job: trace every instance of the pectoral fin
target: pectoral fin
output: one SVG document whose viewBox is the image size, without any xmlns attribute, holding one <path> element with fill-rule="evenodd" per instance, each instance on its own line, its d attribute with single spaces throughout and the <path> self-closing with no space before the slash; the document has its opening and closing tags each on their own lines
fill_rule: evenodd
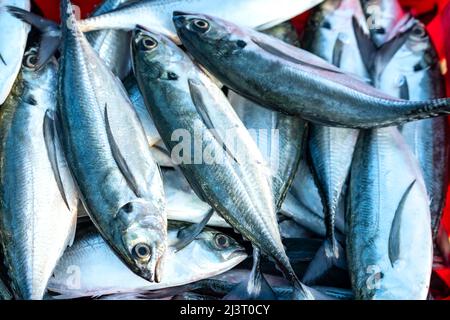
<svg viewBox="0 0 450 320">
<path fill-rule="evenodd" d="M 402 232 L 401 228 L 402 222 L 402 217 L 405 203 L 408 198 L 409 194 L 416 182 L 415 179 L 408 187 L 402 197 L 399 203 L 392 222 L 389 238 L 389 248 L 388 253 L 391 264 L 393 266 L 395 262 L 399 259 L 401 251 L 400 246 Z"/>
<path fill-rule="evenodd" d="M 113 156 L 118 166 L 129 186 L 133 191 L 137 197 L 141 197 L 139 190 L 138 185 L 135 178 L 132 173 L 129 169 L 128 165 L 119 148 L 114 137 L 110 124 L 108 116 L 108 108 L 106 104 L 104 113 L 105 121 L 106 131 Z"/>
</svg>

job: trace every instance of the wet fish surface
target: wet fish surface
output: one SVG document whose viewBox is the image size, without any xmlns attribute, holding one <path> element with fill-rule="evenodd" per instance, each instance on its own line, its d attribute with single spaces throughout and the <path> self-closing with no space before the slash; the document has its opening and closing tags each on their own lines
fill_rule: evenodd
<svg viewBox="0 0 450 320">
<path fill-rule="evenodd" d="M 350 206 L 348 215 L 347 248 L 347 257 L 353 288 L 357 299 L 427 299 L 432 263 L 432 244 L 429 204 L 424 182 L 418 163 L 397 128 L 385 128 L 377 130 L 362 132 L 358 142 L 352 166 L 350 186 Z"/>
<path fill-rule="evenodd" d="M 275 214 L 275 204 L 271 189 L 271 172 L 253 140 L 221 91 L 189 58 L 186 54 L 167 38 L 138 28 L 134 33 L 132 45 L 134 71 L 148 107 L 164 142 L 171 152 L 179 155 L 180 168 L 194 190 L 201 199 L 206 202 L 230 224 L 257 247 L 272 257 L 290 280 L 298 284 L 295 274 L 283 249 Z M 201 149 L 192 155 L 190 142 L 182 153 L 184 158 L 180 155 L 180 137 L 185 141 L 197 139 Z M 225 135 L 231 133 L 240 150 L 234 149 Z M 174 137 L 174 131 L 183 129 L 184 136 Z M 308 296 L 300 287 L 301 295 Z"/>
<path fill-rule="evenodd" d="M 18 299 L 42 299 L 49 279 L 57 262 L 67 246 L 72 243 L 76 228 L 78 195 L 54 127 L 54 120 L 56 116 L 56 101 L 58 65 L 54 59 L 42 69 L 36 71 L 37 50 L 33 48 L 26 53 L 23 60 L 23 66 L 10 95 L 1 108 L 0 125 L 0 160 L 2 164 L 0 172 L 0 241 L 4 258 L 5 273 L 10 280 L 9 285 Z"/>
<path fill-rule="evenodd" d="M 424 101 L 406 101 L 391 97 L 375 89 L 363 81 L 343 72 L 334 66 L 306 51 L 289 45 L 279 40 L 250 29 L 244 28 L 218 18 L 199 14 L 187 14 L 176 12 L 173 17 L 179 36 L 187 50 L 212 74 L 220 81 L 242 95 L 266 107 L 271 107 L 288 114 L 297 115 L 311 122 L 330 126 L 356 128 L 370 128 L 401 124 L 405 122 L 447 114 L 450 110 L 450 99 L 443 99 Z"/>
<path fill-rule="evenodd" d="M 143 128 L 121 83 L 104 64 L 79 30 L 69 1 L 63 1 L 61 11 L 63 15 L 63 36 L 62 59 L 60 77 L 60 105 L 59 110 L 61 121 L 62 140 L 69 164 L 79 187 L 86 208 L 91 219 L 107 242 L 132 271 L 150 281 L 159 281 L 162 274 L 162 261 L 167 243 L 167 221 L 162 180 L 159 169 L 151 156 Z"/>
<path fill-rule="evenodd" d="M 125 264 L 118 258 L 99 234 L 92 228 L 83 229 L 78 234 L 74 245 L 66 251 L 49 282 L 49 290 L 66 298 L 85 297 L 127 292 L 155 290 L 182 285 L 193 282 L 219 274 L 232 268 L 244 260 L 247 256 L 243 247 L 238 244 L 234 239 L 220 232 L 207 228 L 191 243 L 180 251 L 175 252 L 171 246 L 176 243 L 178 232 L 183 225 L 179 224 L 171 224 L 168 233 L 169 245 L 168 252 L 165 262 L 165 272 L 160 283 L 153 283 L 145 280 L 131 272 Z"/>
<path fill-rule="evenodd" d="M 445 97 L 445 84 L 440 69 L 438 56 L 423 24 L 416 20 L 412 26 L 412 30 L 402 46 L 390 59 L 377 76 L 376 81 L 380 89 L 394 96 L 411 100 L 424 100 Z M 447 190 L 449 143 L 447 136 L 448 130 L 447 118 L 440 118 L 428 119 L 405 124 L 400 129 L 406 141 L 417 158 L 422 169 L 430 201 L 431 224 L 434 239 L 437 235 Z"/>
</svg>

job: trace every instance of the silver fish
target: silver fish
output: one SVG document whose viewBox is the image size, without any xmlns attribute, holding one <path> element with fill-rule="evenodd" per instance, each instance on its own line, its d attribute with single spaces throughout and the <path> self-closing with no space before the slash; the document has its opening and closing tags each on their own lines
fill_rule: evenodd
<svg viewBox="0 0 450 320">
<path fill-rule="evenodd" d="M 288 191 L 296 172 L 303 148 L 307 126 L 304 120 L 264 108 L 249 100 L 231 91 L 227 94 L 231 104 L 257 144 L 266 161 L 271 167 L 274 177 L 272 185 L 276 208 L 280 208 Z M 266 31 L 267 34 L 274 34 L 279 38 L 292 43 L 298 43 L 298 39 L 295 30 L 290 22 L 287 22 Z"/>
<path fill-rule="evenodd" d="M 4 257 L 5 271 L 11 281 L 10 285 L 17 299 L 42 299 L 49 279 L 57 262 L 67 246 L 72 243 L 76 226 L 78 195 L 55 131 L 54 124 L 57 96 L 57 77 L 58 67 L 55 59 L 39 71 L 35 69 L 37 49 L 30 49 L 25 55 L 22 69 L 10 95 L 1 108 L 0 125 L 0 159 L 1 163 L 0 180 L 1 199 L 0 214 L 0 240 Z"/>
<path fill-rule="evenodd" d="M 177 235 L 180 229 L 181 225 L 169 225 L 168 236 L 169 245 L 165 260 L 163 276 L 160 283 L 153 283 L 145 280 L 131 272 L 127 267 L 114 253 L 98 233 L 91 229 L 84 230 L 79 235 L 73 246 L 66 251 L 55 270 L 54 275 L 50 280 L 48 287 L 50 291 L 60 294 L 64 298 L 71 298 L 93 296 L 127 292 L 154 290 L 182 285 L 204 279 L 225 272 L 242 262 L 247 256 L 243 247 L 230 237 L 212 229 L 207 228 L 192 242 L 180 251 L 174 251 L 171 245 L 177 242 Z"/>
<path fill-rule="evenodd" d="M 26 45 L 30 26 L 27 24 L 14 18 L 6 9 L 7 5 L 15 6 L 28 11 L 30 10 L 30 0 L 0 0 L 0 105 L 2 105 L 5 101 L 12 88 L 20 69 L 23 55 Z"/>
<path fill-rule="evenodd" d="M 377 130 L 361 132 L 355 153 L 351 173 L 347 239 L 347 257 L 353 288 L 357 299 L 426 299 L 431 274 L 432 260 L 432 245 L 428 199 L 423 179 L 417 161 L 397 128 L 386 128 Z"/>
<path fill-rule="evenodd" d="M 130 46 L 129 48 L 130 34 L 124 31 L 118 30 L 104 30 L 102 31 L 98 31 L 87 33 L 86 37 L 91 45 L 98 53 L 105 63 L 112 71 L 116 75 L 122 80 L 131 71 Z M 126 3 L 132 0 L 104 0 L 95 10 L 90 17 L 95 17 L 109 12 L 116 9 Z"/>
<path fill-rule="evenodd" d="M 394 96 L 412 100 L 424 100 L 445 97 L 445 87 L 443 77 L 440 71 L 439 60 L 424 25 L 416 21 L 412 31 L 401 48 L 392 56 L 376 80 L 380 89 Z M 446 118 L 435 118 L 409 123 L 402 126 L 401 131 L 406 141 L 417 158 L 422 169 L 430 200 L 431 221 L 434 238 L 437 234 L 447 191 L 449 142 L 447 136 L 448 124 Z"/>
<path fill-rule="evenodd" d="M 206 202 L 230 224 L 257 247 L 274 259 L 288 278 L 298 286 L 300 296 L 310 297 L 296 277 L 282 246 L 275 213 L 275 204 L 271 189 L 271 172 L 257 146 L 222 92 L 191 60 L 180 48 L 166 37 L 139 28 L 134 31 L 132 45 L 134 70 L 140 88 L 160 134 L 171 153 L 179 155 L 180 168 L 197 195 Z M 199 149 L 192 151 L 193 145 L 197 145 Z"/>
<path fill-rule="evenodd" d="M 267 0 L 230 0 L 226 1 L 212 0 L 143 0 L 134 2 L 110 13 L 80 21 L 80 29 L 84 32 L 102 29 L 123 29 L 132 30 L 138 25 L 157 33 L 162 34 L 177 42 L 176 30 L 173 25 L 172 18 L 173 11 L 200 12 L 218 16 L 236 23 L 253 28 L 266 29 L 271 27 L 298 15 L 304 12 L 323 1 L 324 0 L 304 0 L 300 1 L 284 0 L 275 1 Z"/>
<path fill-rule="evenodd" d="M 368 85 L 363 81 L 345 73 L 317 56 L 251 29 L 244 28 L 221 19 L 199 14 L 186 14 L 175 11 L 174 20 L 180 38 L 190 54 L 220 81 L 232 89 L 266 107 L 271 107 L 288 114 L 297 115 L 309 121 L 323 125 L 356 128 L 368 128 L 388 126 L 425 118 L 448 114 L 450 110 L 450 99 L 412 102 L 393 98 Z"/>
<path fill-rule="evenodd" d="M 150 281 L 160 281 L 162 274 L 162 260 L 167 242 L 167 222 L 164 193 L 160 172 L 150 153 L 144 131 L 121 83 L 104 64 L 79 30 L 69 1 L 64 0 L 61 7 L 63 35 L 62 62 L 60 74 L 60 97 L 59 112 L 61 120 L 63 146 L 71 169 L 79 187 L 86 208 L 91 219 L 107 242 L 132 271 Z"/>
<path fill-rule="evenodd" d="M 308 155 L 322 198 L 327 229 L 326 252 L 328 257 L 338 255 L 337 245 L 334 232 L 336 212 L 340 202 L 343 188 L 348 176 L 359 131 L 354 129 L 336 128 L 312 124 L 309 132 Z M 364 15 L 359 0 L 330 0 L 321 4 L 310 20 L 305 33 L 310 38 L 303 47 L 312 53 L 317 55 L 344 71 L 360 77 L 364 79 L 370 77 L 360 54 L 352 23 L 352 17 L 356 17 L 357 21 L 364 22 Z"/>
<path fill-rule="evenodd" d="M 372 39 L 377 46 L 380 47 L 389 41 L 397 35 L 405 23 L 410 17 L 410 15 L 404 11 L 398 0 L 360 0 L 367 18 L 367 23 Z"/>
</svg>

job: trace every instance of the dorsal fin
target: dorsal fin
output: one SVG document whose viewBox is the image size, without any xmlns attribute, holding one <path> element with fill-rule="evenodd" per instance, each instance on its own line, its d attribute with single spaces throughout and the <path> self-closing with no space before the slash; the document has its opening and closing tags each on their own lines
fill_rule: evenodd
<svg viewBox="0 0 450 320">
<path fill-rule="evenodd" d="M 141 197 L 139 190 L 138 185 L 135 178 L 129 169 L 128 165 L 119 148 L 114 138 L 112 130 L 110 124 L 108 116 L 108 108 L 106 103 L 104 112 L 106 132 L 111 149 L 113 157 L 115 160 L 118 166 L 129 186 L 137 197 Z"/>
</svg>

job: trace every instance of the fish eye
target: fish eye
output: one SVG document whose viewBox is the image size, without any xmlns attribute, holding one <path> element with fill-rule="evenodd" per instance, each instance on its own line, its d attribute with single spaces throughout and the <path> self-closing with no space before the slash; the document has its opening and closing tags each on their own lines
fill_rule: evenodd
<svg viewBox="0 0 450 320">
<path fill-rule="evenodd" d="M 206 20 L 200 19 L 196 19 L 192 21 L 195 29 L 200 32 L 204 32 L 203 33 L 209 30 L 210 25 L 209 24 Z"/>
<path fill-rule="evenodd" d="M 132 250 L 134 255 L 138 258 L 144 260 L 149 259 L 151 255 L 151 249 L 147 244 L 143 243 L 139 243 Z"/>
<path fill-rule="evenodd" d="M 127 203 L 124 207 L 123 205 L 123 210 L 127 213 L 131 213 L 133 210 L 133 205 L 130 201 L 130 203 Z"/>
<path fill-rule="evenodd" d="M 220 234 L 216 234 L 214 238 L 214 242 L 217 248 L 221 249 L 225 249 L 229 247 L 230 246 L 230 242 L 228 237 L 226 235 L 222 234 L 218 233 Z"/>
<path fill-rule="evenodd" d="M 374 29 L 374 32 L 379 35 L 385 35 L 386 33 L 386 32 L 385 28 L 382 27 Z"/>
<path fill-rule="evenodd" d="M 34 52 L 32 52 L 25 55 L 23 62 L 23 66 L 27 67 L 28 68 L 35 68 L 38 61 L 37 54 Z"/>
<path fill-rule="evenodd" d="M 422 37 L 426 36 L 426 33 L 424 29 L 418 26 L 416 26 L 412 31 L 414 35 L 418 37 Z"/>
<path fill-rule="evenodd" d="M 141 43 L 141 46 L 144 50 L 149 51 L 154 49 L 158 46 L 158 42 L 154 39 L 150 37 L 146 37 L 142 39 L 140 43 Z"/>
</svg>

